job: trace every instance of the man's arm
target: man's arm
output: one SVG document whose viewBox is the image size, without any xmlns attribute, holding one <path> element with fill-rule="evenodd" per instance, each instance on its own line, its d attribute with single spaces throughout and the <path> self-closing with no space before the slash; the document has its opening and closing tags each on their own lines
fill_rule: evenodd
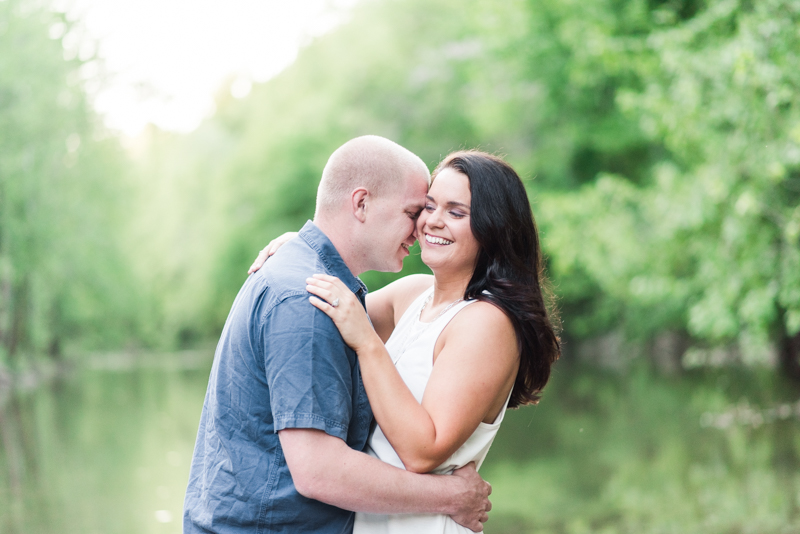
<svg viewBox="0 0 800 534">
<path fill-rule="evenodd" d="M 296 488 L 301 495 L 347 510 L 371 513 L 439 513 L 449 515 L 458 523 L 476 532 L 482 531 L 491 506 L 488 497 L 492 487 L 480 477 L 474 469 L 469 467 L 456 471 L 452 477 L 411 473 L 349 448 L 344 441 L 318 430 L 308 429 L 284 429 L 278 433 L 286 461 Z"/>
</svg>

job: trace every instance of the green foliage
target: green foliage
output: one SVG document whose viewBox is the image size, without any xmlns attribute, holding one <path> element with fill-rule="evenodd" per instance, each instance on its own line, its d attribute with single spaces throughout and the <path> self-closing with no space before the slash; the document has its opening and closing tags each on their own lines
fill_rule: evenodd
<svg viewBox="0 0 800 534">
<path fill-rule="evenodd" d="M 367 133 L 388 136 L 419 154 L 431 168 L 451 150 L 474 146 L 504 154 L 526 180 L 542 233 L 549 269 L 559 295 L 567 337 L 582 338 L 621 328 L 631 337 L 650 338 L 665 330 L 682 332 L 704 345 L 738 343 L 749 356 L 800 332 L 800 152 L 798 6 L 797 0 L 677 2 L 628 1 L 486 0 L 364 0 L 355 7 L 346 23 L 304 47 L 293 65 L 240 101 L 221 88 L 216 114 L 191 135 L 176 135 L 152 130 L 129 151 L 134 164 L 129 181 L 125 157 L 88 108 L 80 81 L 81 61 L 64 59 L 61 43 L 46 36 L 52 24 L 70 25 L 28 0 L 8 0 L 0 5 L 6 23 L 0 30 L 0 196 L 0 331 L 4 353 L 56 351 L 64 338 L 113 345 L 134 337 L 140 344 L 189 345 L 215 337 L 252 258 L 271 238 L 312 218 L 316 184 L 328 155 L 345 140 Z M 364 278 L 374 289 L 396 278 L 395 274 L 367 273 Z M 403 274 L 425 270 L 418 257 L 410 257 Z"/>
<path fill-rule="evenodd" d="M 123 157 L 116 141 L 107 136 L 89 106 L 81 85 L 81 67 L 86 64 L 76 59 L 65 60 L 61 40 L 48 38 L 48 31 L 55 35 L 72 32 L 70 23 L 36 3 L 24 0 L 0 1 L 0 184 L 0 365 L 14 365 L 16 361 L 38 354 L 61 355 L 64 345 L 80 340 L 85 345 L 120 344 L 134 334 L 132 314 L 127 311 L 133 304 L 134 287 L 118 248 L 124 213 Z"/>
<path fill-rule="evenodd" d="M 155 133 L 141 161 L 151 158 L 150 151 L 167 159 L 142 171 L 147 187 L 162 191 L 173 186 L 161 183 L 165 176 L 179 187 L 163 202 L 169 223 L 157 222 L 160 232 L 180 232 L 183 250 L 196 229 L 187 229 L 185 198 L 203 197 L 203 220 L 194 217 L 189 227 L 214 222 L 204 241 L 190 239 L 195 245 L 184 260 L 165 270 L 154 283 L 170 308 L 179 307 L 163 321 L 177 331 L 194 331 L 190 338 L 216 331 L 257 250 L 282 231 L 296 229 L 313 214 L 315 188 L 328 155 L 345 140 L 367 133 L 384 135 L 417 152 L 432 169 L 444 155 L 459 148 L 476 146 L 504 153 L 526 178 L 536 174 L 536 187 L 566 190 L 586 181 L 604 164 L 619 170 L 639 168 L 650 159 L 649 142 L 636 135 L 639 126 L 613 106 L 613 76 L 629 76 L 629 70 L 606 58 L 612 72 L 607 76 L 578 76 L 585 66 L 581 33 L 589 29 L 600 36 L 636 32 L 642 13 L 601 3 L 588 12 L 582 5 L 553 2 L 438 2 L 401 1 L 365 2 L 357 7 L 348 23 L 304 48 L 295 64 L 269 83 L 254 87 L 252 94 L 240 102 L 222 93 L 217 102 L 217 114 L 181 144 L 182 150 L 163 149 L 161 136 Z M 364 278 L 374 289 L 393 279 L 396 275 L 369 272 Z M 424 270 L 417 257 L 409 258 L 404 274 Z M 171 245 L 141 256 L 171 256 Z M 612 17 L 595 20 L 592 15 L 613 7 Z M 194 272 L 187 280 L 181 277 L 190 263 Z M 610 129 L 620 135 L 604 135 Z"/>
<path fill-rule="evenodd" d="M 644 138 L 662 143 L 667 152 L 647 173 L 647 180 L 636 187 L 618 176 L 607 176 L 575 193 L 547 197 L 542 203 L 555 273 L 565 279 L 568 291 L 575 285 L 570 274 L 576 271 L 599 287 L 607 302 L 597 308 L 626 308 L 619 314 L 630 328 L 650 333 L 666 327 L 683 327 L 697 338 L 713 343 L 737 341 L 747 349 L 800 332 L 800 232 L 798 224 L 800 197 L 800 108 L 800 41 L 796 29 L 800 19 L 800 3 L 773 1 L 748 6 L 734 2 L 712 2 L 688 22 L 655 29 L 641 41 L 642 51 L 630 58 L 642 86 L 618 88 L 617 106 L 640 123 Z"/>
</svg>

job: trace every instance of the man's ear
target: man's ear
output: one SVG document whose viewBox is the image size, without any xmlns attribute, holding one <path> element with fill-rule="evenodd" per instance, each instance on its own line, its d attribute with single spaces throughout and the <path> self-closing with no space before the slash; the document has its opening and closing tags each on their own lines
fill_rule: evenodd
<svg viewBox="0 0 800 534">
<path fill-rule="evenodd" d="M 351 207 L 353 215 L 362 223 L 366 221 L 366 214 L 369 197 L 369 191 L 365 188 L 361 187 L 352 191 L 351 196 Z"/>
</svg>

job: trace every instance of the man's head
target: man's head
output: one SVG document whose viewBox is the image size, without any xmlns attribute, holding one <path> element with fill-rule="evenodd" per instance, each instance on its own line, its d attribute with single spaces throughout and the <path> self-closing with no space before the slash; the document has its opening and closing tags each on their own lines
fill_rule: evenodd
<svg viewBox="0 0 800 534">
<path fill-rule="evenodd" d="M 430 178 L 429 171 L 420 158 L 398 144 L 378 136 L 362 136 L 349 141 L 334 152 L 326 164 L 318 190 L 315 221 L 332 240 L 352 271 L 357 274 L 367 270 L 398 271 L 402 268 L 402 261 L 414 241 L 415 219 L 423 207 Z"/>
</svg>

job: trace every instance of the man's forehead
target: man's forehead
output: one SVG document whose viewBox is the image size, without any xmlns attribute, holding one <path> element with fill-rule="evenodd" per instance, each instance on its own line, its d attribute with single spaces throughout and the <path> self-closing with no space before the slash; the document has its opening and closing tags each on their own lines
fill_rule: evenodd
<svg viewBox="0 0 800 534">
<path fill-rule="evenodd" d="M 395 199 L 405 212 L 410 209 L 421 210 L 426 202 L 425 196 L 428 191 L 428 179 L 426 175 L 422 173 L 414 173 L 407 176 L 403 183 L 406 186 L 397 191 Z"/>
<path fill-rule="evenodd" d="M 404 204 L 421 208 L 425 205 L 428 189 L 426 183 L 422 188 L 417 184 L 416 186 L 408 188 L 403 202 Z"/>
<path fill-rule="evenodd" d="M 429 175 L 421 173 L 415 173 L 406 179 L 406 189 L 410 195 L 424 196 L 427 192 L 429 187 L 430 179 Z"/>
</svg>

